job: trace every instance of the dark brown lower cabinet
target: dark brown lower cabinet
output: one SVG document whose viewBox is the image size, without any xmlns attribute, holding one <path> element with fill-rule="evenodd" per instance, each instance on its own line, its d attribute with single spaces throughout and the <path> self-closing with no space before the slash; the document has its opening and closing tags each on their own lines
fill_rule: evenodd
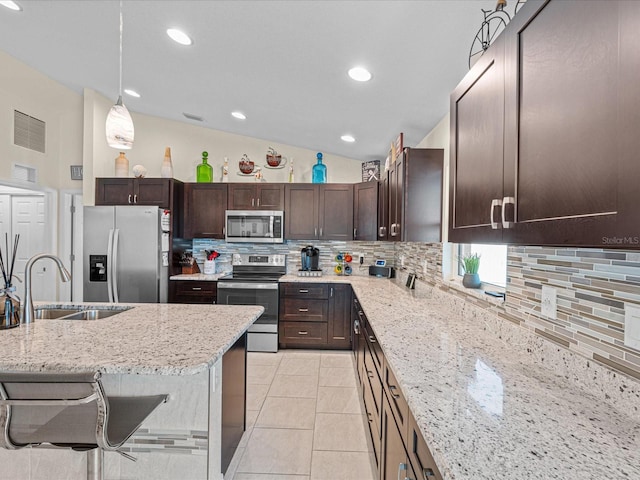
<svg viewBox="0 0 640 480">
<path fill-rule="evenodd" d="M 245 429 L 246 417 L 246 332 L 236 342 L 223 356 L 222 361 L 222 413 L 221 454 L 221 471 L 225 473 L 238 446 Z"/>
<path fill-rule="evenodd" d="M 213 281 L 177 280 L 169 280 L 169 303 L 204 304 L 215 304 L 217 299 L 217 282 Z"/>
<path fill-rule="evenodd" d="M 410 466 L 402 435 L 395 420 L 388 401 L 385 395 L 383 403 L 382 414 L 382 457 L 381 480 L 409 479 L 416 480 L 415 474 Z"/>
<path fill-rule="evenodd" d="M 280 283 L 279 338 L 279 348 L 308 348 L 351 349 L 351 304 L 352 290 L 350 285 L 345 284 L 293 283 Z"/>
</svg>

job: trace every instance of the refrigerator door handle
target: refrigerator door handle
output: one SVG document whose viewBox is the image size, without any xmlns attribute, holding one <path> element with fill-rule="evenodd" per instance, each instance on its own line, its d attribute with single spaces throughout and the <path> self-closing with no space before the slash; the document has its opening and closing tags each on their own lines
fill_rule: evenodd
<svg viewBox="0 0 640 480">
<path fill-rule="evenodd" d="M 111 276 L 113 284 L 113 300 L 115 303 L 119 303 L 118 290 L 117 276 L 118 272 L 118 247 L 119 233 L 119 229 L 115 229 L 114 233 L 113 248 L 112 274 Z"/>
<path fill-rule="evenodd" d="M 108 236 L 107 257 L 107 279 L 108 301 L 113 303 L 112 273 L 113 275 L 113 236 L 114 230 L 110 228 Z"/>
</svg>

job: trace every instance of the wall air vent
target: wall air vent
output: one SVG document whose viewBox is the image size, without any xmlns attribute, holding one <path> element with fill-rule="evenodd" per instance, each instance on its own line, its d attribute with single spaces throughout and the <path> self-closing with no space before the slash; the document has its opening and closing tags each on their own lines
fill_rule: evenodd
<svg viewBox="0 0 640 480">
<path fill-rule="evenodd" d="M 183 111 L 183 116 L 187 118 L 188 119 L 197 121 L 202 122 L 204 121 L 204 118 L 196 115 L 184 112 Z"/>
<path fill-rule="evenodd" d="M 32 150 L 37 151 L 41 153 L 45 153 L 45 130 L 46 126 L 45 122 L 16 110 L 14 110 L 14 144 Z"/>
</svg>

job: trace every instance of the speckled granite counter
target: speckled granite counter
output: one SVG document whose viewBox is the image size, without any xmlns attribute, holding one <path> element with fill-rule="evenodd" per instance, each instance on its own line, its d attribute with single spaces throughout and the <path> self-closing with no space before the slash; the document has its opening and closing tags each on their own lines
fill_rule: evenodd
<svg viewBox="0 0 640 480">
<path fill-rule="evenodd" d="M 80 371 L 93 370 L 111 374 L 142 374 L 187 375 L 199 373 L 213 365 L 223 354 L 263 312 L 263 307 L 246 306 L 165 304 L 132 304 L 133 308 L 108 318 L 90 321 L 74 320 L 37 320 L 32 324 L 0 332 L 0 371 Z M 102 308 L 109 308 L 109 304 L 96 304 Z"/>
<path fill-rule="evenodd" d="M 210 274 L 199 273 L 193 274 L 180 274 L 169 277 L 170 280 L 180 280 L 203 281 L 217 281 L 221 277 L 228 274 L 230 272 L 220 272 L 222 273 Z"/>
<path fill-rule="evenodd" d="M 493 320 L 478 315 L 462 315 L 454 297 L 434 289 L 411 291 L 388 280 L 362 276 L 309 278 L 289 275 L 280 280 L 292 282 L 338 282 L 351 284 L 376 335 L 442 474 L 445 479 L 580 479 L 585 478 L 640 479 L 640 423 L 633 413 L 619 411 L 586 392 L 574 381 L 532 361 L 525 351 L 531 346 L 526 329 L 513 326 L 515 333 L 509 331 L 509 342 L 503 341 L 490 324 Z M 637 393 L 640 389 L 635 380 L 625 379 L 620 382 Z"/>
</svg>

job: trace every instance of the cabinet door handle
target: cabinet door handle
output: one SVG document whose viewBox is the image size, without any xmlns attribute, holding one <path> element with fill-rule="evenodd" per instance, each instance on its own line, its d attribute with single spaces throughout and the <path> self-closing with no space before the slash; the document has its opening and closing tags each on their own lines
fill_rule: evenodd
<svg viewBox="0 0 640 480">
<path fill-rule="evenodd" d="M 369 336 L 369 341 L 372 343 L 376 343 L 376 341 L 375 337 L 371 336 Z"/>
<path fill-rule="evenodd" d="M 137 194 L 134 194 L 134 204 L 137 204 L 137 196 L 138 198 Z"/>
<path fill-rule="evenodd" d="M 132 196 L 130 193 L 128 196 L 128 203 L 131 204 L 132 202 Z"/>
<path fill-rule="evenodd" d="M 307 308 L 299 308 L 299 312 L 307 312 L 310 310 Z"/>
<path fill-rule="evenodd" d="M 203 289 L 200 287 L 192 287 L 192 291 L 200 291 Z"/>
<path fill-rule="evenodd" d="M 355 240 L 357 237 L 357 228 L 354 228 L 353 232 L 353 236 Z"/>
<path fill-rule="evenodd" d="M 333 287 L 331 287 L 330 290 L 330 297 L 333 297 L 334 291 Z"/>
<path fill-rule="evenodd" d="M 397 386 L 393 385 L 389 385 L 389 388 L 391 392 L 391 396 L 395 399 L 396 399 L 400 398 L 400 395 L 396 393 L 393 393 L 397 390 Z"/>
<path fill-rule="evenodd" d="M 502 215 L 502 224 L 503 228 L 507 229 L 515 227 L 515 210 L 514 211 L 514 221 L 512 222 L 506 220 L 506 216 L 505 213 L 507 204 L 513 204 L 515 209 L 515 199 L 514 197 L 503 197 L 502 202 L 501 217 Z"/>
<path fill-rule="evenodd" d="M 397 231 L 396 230 L 397 224 L 395 223 L 394 222 L 391 226 L 391 230 L 390 235 L 394 237 L 397 235 Z"/>
<path fill-rule="evenodd" d="M 366 370 L 367 374 L 367 375 L 369 378 L 373 378 L 374 375 L 372 374 L 374 373 L 369 370 Z"/>
<path fill-rule="evenodd" d="M 323 227 L 320 227 L 320 237 L 324 236 L 323 235 Z"/>
<path fill-rule="evenodd" d="M 430 468 L 424 468 L 423 471 L 423 476 L 424 480 L 428 480 L 431 478 L 435 477 L 435 475 L 434 471 Z"/>
<path fill-rule="evenodd" d="M 384 236 L 383 230 L 384 232 L 384 227 L 379 227 L 379 236 L 382 237 Z"/>
<path fill-rule="evenodd" d="M 257 205 L 259 208 L 260 204 L 260 198 L 258 198 L 257 201 Z"/>
<path fill-rule="evenodd" d="M 307 289 L 299 289 L 299 293 L 307 293 L 310 291 Z"/>
<path fill-rule="evenodd" d="M 317 237 L 317 227 L 314 227 L 314 237 Z"/>
<path fill-rule="evenodd" d="M 494 229 L 498 229 L 499 227 L 499 223 L 494 221 L 494 215 L 495 207 L 503 206 L 502 205 L 502 200 L 498 199 L 493 199 L 491 203 L 490 218 L 491 228 Z"/>
<path fill-rule="evenodd" d="M 254 207 L 255 205 L 255 200 L 253 197 L 251 200 L 251 206 Z"/>
<path fill-rule="evenodd" d="M 298 331 L 298 334 L 301 335 L 308 335 L 308 331 Z"/>
</svg>

